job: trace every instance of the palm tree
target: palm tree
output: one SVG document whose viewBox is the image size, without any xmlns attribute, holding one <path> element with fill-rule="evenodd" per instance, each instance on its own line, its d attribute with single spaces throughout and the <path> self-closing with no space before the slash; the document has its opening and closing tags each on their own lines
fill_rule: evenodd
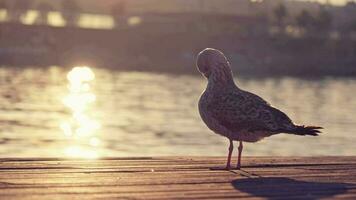
<svg viewBox="0 0 356 200">
<path fill-rule="evenodd" d="M 63 12 L 62 14 L 67 24 L 67 26 L 76 26 L 78 22 L 80 14 L 80 7 L 75 0 L 64 0 L 62 2 L 62 6 Z"/>
</svg>

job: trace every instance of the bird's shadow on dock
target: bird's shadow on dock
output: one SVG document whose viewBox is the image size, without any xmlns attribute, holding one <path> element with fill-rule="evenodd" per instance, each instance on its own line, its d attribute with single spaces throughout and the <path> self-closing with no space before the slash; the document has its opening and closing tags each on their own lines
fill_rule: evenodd
<svg viewBox="0 0 356 200">
<path fill-rule="evenodd" d="M 356 185 L 352 184 L 342 183 L 337 183 L 315 182 L 295 180 L 293 179 L 281 177 L 255 177 L 257 178 L 252 178 L 236 179 L 231 183 L 235 189 L 249 194 L 256 197 L 260 197 L 265 198 L 270 200 L 279 199 L 301 199 L 314 200 L 323 198 L 332 197 L 339 194 L 343 194 L 347 192 L 352 186 L 353 189 Z"/>
</svg>

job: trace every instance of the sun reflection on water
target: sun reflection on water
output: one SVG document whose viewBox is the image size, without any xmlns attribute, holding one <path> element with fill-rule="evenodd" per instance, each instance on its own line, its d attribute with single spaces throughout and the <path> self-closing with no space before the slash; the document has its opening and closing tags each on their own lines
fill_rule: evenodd
<svg viewBox="0 0 356 200">
<path fill-rule="evenodd" d="M 73 144 L 64 150 L 65 155 L 69 157 L 94 158 L 99 157 L 98 152 L 94 149 L 100 144 L 100 140 L 95 136 L 98 132 L 101 126 L 99 122 L 90 116 L 90 109 L 92 105 L 96 100 L 96 96 L 91 90 L 91 85 L 95 79 L 95 75 L 89 67 L 85 66 L 81 66 L 79 67 L 74 67 L 67 75 L 69 94 L 62 100 L 64 105 L 70 110 L 72 114 L 70 118 L 60 124 L 60 127 L 65 135 Z M 85 144 L 87 147 L 80 146 L 79 144 Z"/>
<path fill-rule="evenodd" d="M 71 146 L 65 149 L 65 153 L 68 157 L 79 158 L 83 158 L 94 159 L 98 157 L 98 155 L 96 151 L 87 149 L 79 146 Z"/>
</svg>

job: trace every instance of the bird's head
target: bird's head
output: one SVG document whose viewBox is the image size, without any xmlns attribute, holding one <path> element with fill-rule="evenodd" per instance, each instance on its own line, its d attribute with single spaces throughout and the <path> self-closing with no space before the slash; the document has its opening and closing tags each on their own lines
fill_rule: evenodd
<svg viewBox="0 0 356 200">
<path fill-rule="evenodd" d="M 196 62 L 197 68 L 199 72 L 203 74 L 206 78 L 208 78 L 214 73 L 218 73 L 222 71 L 227 71 L 231 74 L 231 71 L 229 63 L 227 59 L 224 54 L 220 51 L 216 49 L 210 48 L 206 48 L 198 54 Z"/>
</svg>

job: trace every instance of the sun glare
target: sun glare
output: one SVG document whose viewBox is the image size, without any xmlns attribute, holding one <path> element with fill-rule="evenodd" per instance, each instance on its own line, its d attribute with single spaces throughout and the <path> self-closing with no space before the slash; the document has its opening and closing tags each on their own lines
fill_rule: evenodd
<svg viewBox="0 0 356 200">
<path fill-rule="evenodd" d="M 39 15 L 39 12 L 35 10 L 31 10 L 27 11 L 27 13 L 21 16 L 21 21 L 24 25 L 25 24 L 29 25 L 34 24 L 34 23 L 36 19 Z"/>
<path fill-rule="evenodd" d="M 100 143 L 100 139 L 97 138 L 96 135 L 101 126 L 99 122 L 93 118 L 90 114 L 90 109 L 92 105 L 96 101 L 96 97 L 91 89 L 91 85 L 95 79 L 95 75 L 93 71 L 89 67 L 85 66 L 78 67 L 74 67 L 67 75 L 68 85 L 68 89 L 69 93 L 62 101 L 65 106 L 72 112 L 71 117 L 61 123 L 60 127 L 66 137 L 72 142 L 76 142 L 82 144 L 84 143 L 93 149 L 84 148 L 79 146 L 72 146 L 65 149 L 65 155 L 72 157 L 93 158 L 98 157 L 97 153 L 93 148 L 97 147 Z"/>
<path fill-rule="evenodd" d="M 55 12 L 53 11 L 48 13 L 48 24 L 52 26 L 61 27 L 65 26 L 66 24 L 66 23 L 63 17 L 60 12 Z"/>
<path fill-rule="evenodd" d="M 142 18 L 138 16 L 132 16 L 134 17 L 130 17 L 127 21 L 128 25 L 132 26 L 136 26 L 141 24 L 142 22 Z"/>
<path fill-rule="evenodd" d="M 96 151 L 80 147 L 81 146 L 71 146 L 65 149 L 65 155 L 72 158 L 79 158 L 94 159 L 98 158 L 98 153 Z"/>
<path fill-rule="evenodd" d="M 110 29 L 114 28 L 115 21 L 114 21 L 113 17 L 109 15 L 91 14 L 81 14 L 80 18 L 78 23 L 79 27 L 84 28 L 104 29 Z"/>
<path fill-rule="evenodd" d="M 7 10 L 5 9 L 0 9 L 0 22 L 3 22 L 7 20 L 8 14 Z"/>
<path fill-rule="evenodd" d="M 82 85 L 83 86 L 87 85 L 87 83 L 95 79 L 95 75 L 91 69 L 89 67 L 85 66 L 80 66 L 82 67 L 75 67 L 67 74 L 67 78 L 70 84 L 71 90 L 73 89 L 78 91 L 82 91 L 83 89 Z M 86 90 L 88 90 L 87 88 Z"/>
</svg>

